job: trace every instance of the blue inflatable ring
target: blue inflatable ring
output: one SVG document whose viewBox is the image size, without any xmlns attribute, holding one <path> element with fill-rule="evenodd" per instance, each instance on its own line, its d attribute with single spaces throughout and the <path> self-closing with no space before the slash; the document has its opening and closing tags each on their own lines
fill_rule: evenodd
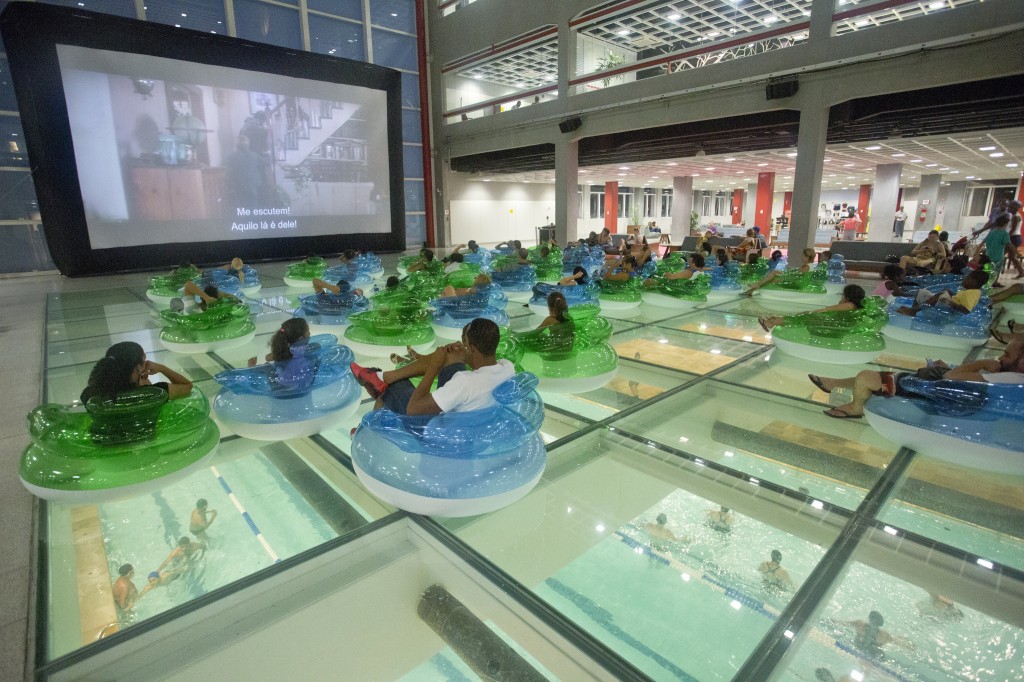
<svg viewBox="0 0 1024 682">
<path fill-rule="evenodd" d="M 957 465 L 1001 474 L 1024 475 L 1024 442 L 1020 437 L 1024 423 L 1024 385 L 947 381 L 925 381 L 914 376 L 905 376 L 900 379 L 900 388 L 916 397 L 873 397 L 865 404 L 865 413 L 869 424 L 880 434 L 892 442 L 913 449 L 921 455 Z"/>
<path fill-rule="evenodd" d="M 299 296 L 301 307 L 293 310 L 293 316 L 305 319 L 313 332 L 332 334 L 343 334 L 349 323 L 347 319 L 350 315 L 368 310 L 370 306 L 369 302 L 365 297 L 350 292 L 343 294 L 335 294 L 328 292 Z"/>
<path fill-rule="evenodd" d="M 599 299 L 600 289 L 598 285 L 590 284 L 564 286 L 556 284 L 538 283 L 533 288 L 533 295 L 529 302 L 529 309 L 536 315 L 547 318 L 548 312 L 547 298 L 551 293 L 556 291 L 562 293 L 570 309 L 580 305 L 599 305 Z"/>
<path fill-rule="evenodd" d="M 213 402 L 213 410 L 219 422 L 237 435 L 256 440 L 282 440 L 313 435 L 351 415 L 358 408 L 361 392 L 349 368 L 355 357 L 349 348 L 338 344 L 334 335 L 322 334 L 291 346 L 293 357 L 287 360 L 268 363 L 249 368 L 229 370 L 218 373 L 214 378 L 222 387 Z"/>
<path fill-rule="evenodd" d="M 537 377 L 521 372 L 495 388 L 493 394 L 496 404 L 491 407 L 474 411 L 421 416 L 403 416 L 387 410 L 373 411 L 364 416 L 352 443 L 352 466 L 365 488 L 384 501 L 408 512 L 446 517 L 472 516 L 500 509 L 525 496 L 540 480 L 546 464 L 546 448 L 538 431 L 544 418 L 543 403 L 535 390 Z"/>
<path fill-rule="evenodd" d="M 435 309 L 432 319 L 432 325 L 435 335 L 440 339 L 452 341 L 458 341 L 462 339 L 462 329 L 475 318 L 483 318 L 493 321 L 500 327 L 509 327 L 510 319 L 507 313 L 502 309 L 494 307 L 490 304 L 490 296 L 486 293 L 476 293 L 459 296 L 440 298 L 431 302 L 431 306 Z"/>
<path fill-rule="evenodd" d="M 896 312 L 899 307 L 910 306 L 915 302 L 912 298 L 897 297 L 888 304 L 888 322 L 882 330 L 882 334 L 891 339 L 915 344 L 968 351 L 987 342 L 992 319 L 992 315 L 988 299 L 983 297 L 970 313 L 964 314 L 943 306 L 925 306 L 913 318 Z"/>
</svg>

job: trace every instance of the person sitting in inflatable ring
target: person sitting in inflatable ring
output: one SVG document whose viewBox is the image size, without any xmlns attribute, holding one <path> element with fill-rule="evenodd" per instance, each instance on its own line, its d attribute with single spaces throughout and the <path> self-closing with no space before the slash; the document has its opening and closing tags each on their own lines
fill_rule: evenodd
<svg viewBox="0 0 1024 682">
<path fill-rule="evenodd" d="M 954 295 L 948 288 L 934 295 L 928 289 L 921 289 L 918 293 L 914 303 L 911 307 L 903 306 L 898 308 L 896 312 L 909 316 L 914 316 L 925 306 L 947 307 L 955 311 L 966 314 L 971 312 L 977 305 L 982 295 L 982 287 L 988 282 L 989 276 L 985 270 L 974 270 L 964 277 L 961 283 L 962 289 Z"/>
<path fill-rule="evenodd" d="M 188 313 L 196 310 L 205 311 L 210 304 L 222 299 L 233 302 L 238 302 L 237 296 L 221 291 L 216 287 L 211 285 L 201 289 L 193 281 L 189 281 L 184 284 L 183 291 L 184 299 L 172 299 L 171 306 L 172 310 L 176 309 L 180 312 Z M 191 306 L 186 303 L 194 300 L 193 296 L 200 299 L 197 306 Z"/>
<path fill-rule="evenodd" d="M 705 258 L 700 254 L 695 252 L 689 255 L 688 267 L 680 271 L 663 273 L 659 278 L 648 278 L 644 280 L 644 287 L 656 287 L 660 284 L 660 280 L 667 280 L 690 279 L 695 275 L 702 273 L 705 265 Z"/>
<path fill-rule="evenodd" d="M 142 386 L 156 386 L 166 391 L 170 399 L 187 396 L 191 393 L 193 385 L 189 379 L 164 365 L 147 360 L 144 349 L 136 342 L 124 341 L 111 346 L 93 368 L 89 376 L 88 383 L 80 395 L 80 402 L 85 403 L 94 396 L 105 398 L 113 398 L 120 394 Z M 169 381 L 152 383 L 150 377 L 157 374 L 165 376 Z"/>
<path fill-rule="evenodd" d="M 388 371 L 351 364 L 351 369 L 358 383 L 376 400 L 375 409 L 386 408 L 398 414 L 417 415 L 438 414 L 444 412 L 464 412 L 486 408 L 495 404 L 491 393 L 498 385 L 515 375 L 515 367 L 509 360 L 495 358 L 501 330 L 493 321 L 478 317 L 462 329 L 462 341 L 440 347 L 430 354 L 420 356 L 407 365 Z M 435 378 L 439 381 L 437 390 L 431 393 L 430 389 Z M 409 378 L 423 377 L 415 388 Z"/>
<path fill-rule="evenodd" d="M 999 358 L 973 361 L 952 368 L 940 360 L 917 371 L 916 377 L 934 381 L 942 379 L 948 380 L 1008 384 L 1024 384 L 1024 337 L 1014 337 Z M 828 393 L 837 388 L 853 389 L 853 400 L 845 405 L 833 407 L 824 412 L 828 416 L 842 419 L 863 417 L 864 403 L 873 395 L 902 395 L 898 380 L 907 373 L 880 372 L 864 369 L 853 378 L 839 379 L 808 374 L 809 380 L 822 391 Z"/>
<path fill-rule="evenodd" d="M 363 295 L 363 291 L 358 288 L 352 288 L 350 282 L 344 279 L 339 279 L 337 283 L 333 285 L 319 278 L 315 278 L 311 279 L 315 294 L 329 293 L 340 296 L 351 292 L 357 295 Z"/>
<path fill-rule="evenodd" d="M 817 313 L 848 311 L 862 308 L 865 295 L 863 288 L 858 285 L 851 284 L 844 287 L 840 302 L 834 305 L 801 314 L 805 315 Z M 785 322 L 785 316 L 766 316 L 757 318 L 759 323 L 766 333 L 770 333 L 773 328 Z"/>
<path fill-rule="evenodd" d="M 474 277 L 473 286 L 466 288 L 456 288 L 449 284 L 444 287 L 438 296 L 440 298 L 446 298 L 474 294 L 478 293 L 477 287 L 486 286 L 492 283 L 490 276 L 485 273 L 479 273 Z"/>
</svg>

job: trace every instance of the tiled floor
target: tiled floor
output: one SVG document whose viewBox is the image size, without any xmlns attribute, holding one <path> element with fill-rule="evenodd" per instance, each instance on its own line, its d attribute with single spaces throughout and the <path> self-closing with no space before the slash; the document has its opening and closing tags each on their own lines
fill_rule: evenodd
<svg viewBox="0 0 1024 682">
<path fill-rule="evenodd" d="M 423 521 L 473 562 L 485 582 L 503 575 L 519 586 L 507 600 L 541 600 L 555 629 L 579 637 L 600 665 L 658 679 L 738 679 L 773 669 L 777 679 L 812 679 L 818 666 L 871 679 L 1021 679 L 1024 615 L 1024 482 L 923 460 L 883 439 L 861 421 L 835 421 L 821 413 L 832 399 L 807 382 L 806 373 L 849 376 L 862 367 L 812 365 L 777 352 L 755 320 L 760 314 L 797 312 L 808 307 L 753 299 L 676 313 L 645 308 L 638 317 L 615 321 L 611 343 L 621 357 L 618 377 L 604 388 L 581 395 L 544 395 L 549 463 L 541 484 L 521 502 L 481 518 Z M 122 642 L 141 625 L 180 604 L 231 590 L 248 576 L 269 577 L 278 557 L 290 568 L 311 550 L 358 535 L 368 524 L 401 516 L 366 493 L 347 466 L 348 431 L 370 406 L 364 402 L 357 414 L 315 438 L 273 443 L 226 437 L 211 470 L 202 470 L 154 495 L 87 508 L 95 530 L 71 535 L 82 509 L 40 505 L 45 571 L 39 660 L 50 673 L 71 661 L 61 657 L 94 643 L 108 612 L 86 604 L 107 603 L 104 573 L 129 560 L 142 576 L 167 554 L 195 498 L 206 495 L 222 514 L 203 575 L 143 599 L 133 613 L 104 625 Z M 5 326 L 3 376 L 15 406 L 0 422 L 7 471 L 13 471 L 26 439 L 24 415 L 40 399 L 68 402 L 79 393 L 94 362 L 113 341 L 136 340 L 155 359 L 188 374 L 211 399 L 218 388 L 211 375 L 261 353 L 297 293 L 283 288 L 281 263 L 260 267 L 264 286 L 255 339 L 244 348 L 189 357 L 162 350 L 155 308 L 145 299 L 145 276 L 134 275 L 78 280 L 39 278 L 0 282 L 0 300 L 19 324 Z M 0 480 L 4 616 L 0 680 L 22 677 L 17 646 L 28 629 L 30 499 L 10 474 Z M 909 638 L 913 647 L 887 649 L 885 658 L 860 655 L 848 620 L 864 619 L 871 609 L 884 610 L 889 630 Z M 795 589 L 766 586 L 755 568 L 778 548 Z M 917 367 L 926 350 L 892 343 L 880 362 L 889 367 Z M 948 622 L 928 611 L 927 593 L 945 594 L 963 611 L 962 622 Z M 408 672 L 408 679 L 435 679 L 455 657 L 440 652 Z M 258 545 L 221 490 L 229 486 L 266 542 Z M 514 330 L 539 324 L 526 307 L 509 305 Z M 659 512 L 667 516 L 668 537 L 652 527 Z M 717 519 L 721 507 L 729 507 L 731 524 Z M 545 667 L 543 655 L 520 642 Z"/>
</svg>

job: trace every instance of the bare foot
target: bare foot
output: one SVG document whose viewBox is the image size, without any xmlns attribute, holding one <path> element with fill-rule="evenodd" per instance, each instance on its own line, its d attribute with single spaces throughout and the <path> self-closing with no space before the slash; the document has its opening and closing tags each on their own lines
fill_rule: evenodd
<svg viewBox="0 0 1024 682">
<path fill-rule="evenodd" d="M 414 350 L 411 346 L 407 346 L 407 351 L 409 359 L 415 360 L 423 357 L 423 355 Z"/>
</svg>

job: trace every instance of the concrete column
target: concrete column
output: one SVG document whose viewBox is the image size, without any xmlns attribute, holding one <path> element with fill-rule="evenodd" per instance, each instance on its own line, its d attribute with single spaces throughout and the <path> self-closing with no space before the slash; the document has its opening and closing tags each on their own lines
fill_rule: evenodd
<svg viewBox="0 0 1024 682">
<path fill-rule="evenodd" d="M 605 181 L 605 188 L 604 220 L 603 225 L 606 228 L 613 234 L 617 232 L 618 210 L 618 181 Z"/>
<path fill-rule="evenodd" d="M 556 139 L 555 150 L 555 188 L 556 194 L 554 219 L 556 240 L 563 245 L 578 238 L 578 202 L 577 186 L 579 182 L 578 175 L 578 142 L 563 136 Z"/>
<path fill-rule="evenodd" d="M 937 174 L 931 175 L 922 175 L 918 197 L 918 206 L 917 215 L 913 216 L 914 231 L 929 231 L 933 229 L 937 221 L 937 214 L 939 190 L 942 175 Z M 925 218 L 922 222 L 919 218 L 922 208 L 926 211 Z M 914 241 L 921 241 L 916 236 Z"/>
<path fill-rule="evenodd" d="M 671 234 L 674 241 L 681 241 L 685 236 L 689 236 L 690 215 L 693 209 L 693 176 L 688 176 L 673 177 L 673 198 L 671 212 Z"/>
<path fill-rule="evenodd" d="M 949 183 L 944 209 L 944 216 L 943 229 L 951 232 L 955 232 L 961 230 L 961 221 L 964 202 L 966 198 L 967 186 L 967 181 L 958 181 Z"/>
<path fill-rule="evenodd" d="M 743 210 L 742 219 L 746 225 L 752 227 L 754 224 L 754 210 L 757 187 L 756 183 L 749 183 L 746 187 L 743 203 Z"/>
<path fill-rule="evenodd" d="M 798 254 L 804 248 L 813 247 L 817 225 L 823 163 L 829 115 L 829 106 L 822 104 L 824 97 L 813 97 L 811 92 L 802 105 L 799 126 L 792 210 L 788 246 L 789 254 Z"/>
<path fill-rule="evenodd" d="M 763 172 L 758 174 L 757 193 L 756 192 L 754 225 L 761 228 L 761 234 L 768 234 L 773 218 L 772 214 L 772 209 L 774 198 L 774 188 L 775 172 Z"/>
<path fill-rule="evenodd" d="M 870 219 L 867 225 L 869 241 L 893 241 L 894 237 L 893 226 L 898 205 L 900 191 L 899 186 L 902 164 L 883 164 L 876 166 L 874 187 L 871 198 L 870 207 Z"/>
</svg>

